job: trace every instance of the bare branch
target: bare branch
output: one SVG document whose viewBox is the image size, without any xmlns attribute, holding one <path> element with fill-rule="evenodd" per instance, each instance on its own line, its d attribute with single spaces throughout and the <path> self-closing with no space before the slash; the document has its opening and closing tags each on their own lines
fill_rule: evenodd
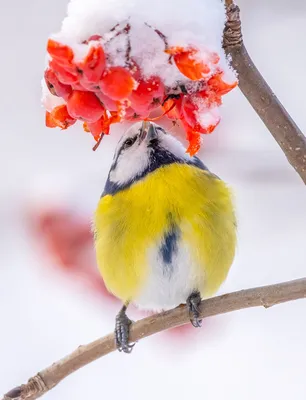
<svg viewBox="0 0 306 400">
<path fill-rule="evenodd" d="M 87 345 L 80 346 L 72 353 L 66 357 L 54 363 L 49 367 L 41 371 L 34 377 L 29 380 L 27 384 L 19 386 L 6 394 L 2 400 L 34 400 L 53 388 L 66 377 L 75 371 L 103 356 L 115 351 L 115 344 L 114 335 L 110 334 Z M 200 317 L 205 318 L 238 310 L 243 309 L 262 306 L 266 308 L 282 303 L 299 299 L 306 298 L 306 278 L 284 283 L 261 287 L 239 291 L 202 301 L 200 308 Z M 131 341 L 134 342 L 162 331 L 189 323 L 189 317 L 186 306 L 180 306 L 172 310 L 148 317 L 139 321 L 132 325 L 130 336 Z"/>
<path fill-rule="evenodd" d="M 289 163 L 293 166 L 306 185 L 306 138 L 280 102 L 255 66 L 243 43 L 239 11 L 239 7 L 230 0 L 226 0 L 227 12 L 227 21 L 224 33 L 224 48 L 227 54 L 231 56 L 233 68 L 238 72 L 239 78 L 239 87 L 254 109 L 275 139 L 288 159 Z"/>
</svg>

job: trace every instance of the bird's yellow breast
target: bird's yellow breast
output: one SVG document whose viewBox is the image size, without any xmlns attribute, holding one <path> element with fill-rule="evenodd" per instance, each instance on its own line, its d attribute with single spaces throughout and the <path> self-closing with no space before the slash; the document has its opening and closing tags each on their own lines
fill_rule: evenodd
<svg viewBox="0 0 306 400">
<path fill-rule="evenodd" d="M 199 276 L 198 283 L 198 288 L 203 296 L 210 296 L 217 290 L 226 277 L 234 257 L 236 242 L 236 224 L 232 201 L 230 192 L 225 183 L 209 173 L 187 164 L 170 164 L 156 170 L 124 190 L 118 192 L 114 195 L 107 195 L 100 199 L 95 215 L 94 222 L 96 238 L 96 249 L 98 266 L 108 289 L 124 301 L 133 300 L 144 286 L 150 272 L 148 264 L 148 250 L 162 241 L 165 233 L 173 222 L 180 227 L 182 243 L 186 244 L 191 251 L 191 255 L 197 268 L 193 273 Z"/>
</svg>

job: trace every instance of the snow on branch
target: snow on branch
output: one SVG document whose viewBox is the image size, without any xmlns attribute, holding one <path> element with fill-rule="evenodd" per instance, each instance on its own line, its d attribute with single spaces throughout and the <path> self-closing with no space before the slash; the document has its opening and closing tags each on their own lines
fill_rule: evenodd
<svg viewBox="0 0 306 400">
<path fill-rule="evenodd" d="M 41 371 L 34 377 L 29 380 L 27 384 L 20 386 L 12 390 L 5 395 L 2 400 L 34 400 L 41 396 L 53 388 L 70 374 L 101 357 L 102 357 L 116 350 L 114 334 L 110 334 L 89 344 L 80 346 L 72 353 L 64 358 L 54 363 L 49 367 Z M 200 317 L 205 318 L 238 310 L 254 307 L 263 307 L 267 308 L 282 303 L 299 299 L 306 298 L 306 278 L 278 284 L 244 290 L 231 293 L 212 298 L 202 301 L 200 308 Z M 135 342 L 139 340 L 165 330 L 189 323 L 189 315 L 185 305 L 168 311 L 145 318 L 133 324 L 131 328 L 130 337 L 131 341 Z"/>
</svg>

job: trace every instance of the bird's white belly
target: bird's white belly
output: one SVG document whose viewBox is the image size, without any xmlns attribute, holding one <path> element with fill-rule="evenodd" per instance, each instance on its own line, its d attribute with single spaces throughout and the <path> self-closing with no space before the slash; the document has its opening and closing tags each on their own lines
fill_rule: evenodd
<svg viewBox="0 0 306 400">
<path fill-rule="evenodd" d="M 197 265 L 191 255 L 192 253 L 187 246 L 183 246 L 182 243 L 178 243 L 178 247 L 176 252 L 172 258 L 171 263 L 166 263 L 161 254 L 160 247 L 156 246 L 148 251 L 149 271 L 145 284 L 138 296 L 132 301 L 140 308 L 155 311 L 165 310 L 173 308 L 183 303 L 186 303 L 187 298 L 193 291 L 198 290 L 199 285 L 203 283 L 204 275 L 204 268 Z"/>
</svg>

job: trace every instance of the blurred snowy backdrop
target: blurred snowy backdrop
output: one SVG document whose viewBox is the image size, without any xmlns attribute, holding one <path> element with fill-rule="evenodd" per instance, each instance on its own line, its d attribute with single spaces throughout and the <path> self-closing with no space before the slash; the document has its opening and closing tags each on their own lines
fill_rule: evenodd
<svg viewBox="0 0 306 400">
<path fill-rule="evenodd" d="M 50 33 L 58 30 L 65 14 L 67 1 L 57 0 L 1 0 L 0 30 L 1 54 L 0 142 L 1 146 L 0 169 L 1 186 L 0 229 L 0 394 L 23 382 L 40 370 L 77 347 L 113 330 L 115 314 L 120 306 L 110 298 L 101 295 L 103 288 L 96 278 L 90 240 L 87 229 L 91 214 L 101 193 L 117 138 L 116 134 L 106 138 L 96 153 L 91 152 L 92 139 L 83 132 L 80 126 L 62 132 L 45 128 L 43 111 L 40 107 L 40 82 L 44 64 L 46 38 Z M 138 343 L 132 356 L 113 354 L 94 363 L 71 376 L 46 395 L 46 399 L 124 398 L 128 400 L 198 397 L 217 400 L 293 399 L 304 400 L 306 395 L 305 365 L 306 351 L 306 330 L 305 301 L 281 305 L 270 310 L 258 309 L 243 311 L 207 320 L 201 330 L 161 334 Z M 222 292 L 298 278 L 306 275 L 306 189 L 295 172 L 289 166 L 277 145 L 239 91 L 235 91 L 225 97 L 222 122 L 214 134 L 206 139 L 201 157 L 212 170 L 231 184 L 235 192 L 239 219 L 239 247 L 237 257 Z M 284 1 L 240 0 L 243 22 L 245 42 L 258 67 L 302 130 L 306 131 L 305 93 L 306 33 L 306 3 L 301 0 Z M 131 315 L 138 319 L 139 314 L 134 311 Z"/>
</svg>

